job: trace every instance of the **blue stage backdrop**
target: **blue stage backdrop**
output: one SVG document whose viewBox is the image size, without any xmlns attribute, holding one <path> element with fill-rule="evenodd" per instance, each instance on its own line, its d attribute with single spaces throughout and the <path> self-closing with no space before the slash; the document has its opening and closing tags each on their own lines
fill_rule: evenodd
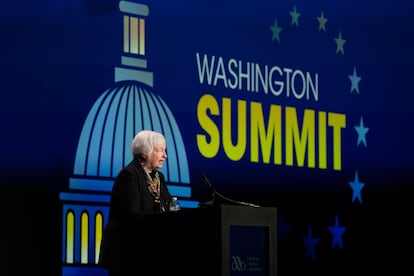
<svg viewBox="0 0 414 276">
<path fill-rule="evenodd" d="M 7 1 L 0 10 L 2 41 L 0 48 L 2 89 L 0 96 L 1 155 L 0 178 L 2 226 L 0 236 L 3 252 L 0 259 L 0 275 L 15 275 L 28 272 L 52 275 L 107 275 L 96 266 L 102 230 L 107 220 L 109 198 L 113 180 L 119 170 L 131 160 L 130 144 L 134 135 L 143 128 L 161 131 L 167 138 L 168 163 L 162 168 L 172 194 L 178 197 L 182 208 L 195 208 L 212 198 L 212 193 L 198 177 L 203 173 L 219 193 L 233 200 L 278 208 L 278 260 L 279 275 L 309 275 L 313 273 L 342 275 L 383 272 L 395 275 L 404 263 L 399 251 L 402 211 L 411 208 L 400 192 L 411 189 L 413 164 L 412 131 L 413 108 L 412 83 L 414 8 L 412 1 L 306 1 L 302 0 L 266 1 L 162 1 L 71 0 L 67 1 Z"/>
</svg>

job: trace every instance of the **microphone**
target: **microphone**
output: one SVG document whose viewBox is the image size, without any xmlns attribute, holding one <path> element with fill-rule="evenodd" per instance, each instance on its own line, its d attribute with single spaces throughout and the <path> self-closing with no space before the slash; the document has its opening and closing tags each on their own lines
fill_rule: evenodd
<svg viewBox="0 0 414 276">
<path fill-rule="evenodd" d="M 261 206 L 254 204 L 241 201 L 237 201 L 224 196 L 215 190 L 215 189 L 208 179 L 205 174 L 201 173 L 199 177 L 202 182 L 211 190 L 213 199 L 212 198 L 211 204 L 214 204 L 215 199 L 215 195 L 216 195 L 220 198 L 228 202 L 235 203 L 233 204 L 241 205 L 258 208 L 259 207 Z"/>
</svg>

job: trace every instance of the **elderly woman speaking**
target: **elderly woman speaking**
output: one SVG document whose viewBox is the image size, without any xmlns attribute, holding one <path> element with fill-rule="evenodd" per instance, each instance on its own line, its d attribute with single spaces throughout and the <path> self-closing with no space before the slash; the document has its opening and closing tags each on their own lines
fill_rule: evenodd
<svg viewBox="0 0 414 276">
<path fill-rule="evenodd" d="M 164 175 L 158 171 L 162 166 L 167 157 L 166 148 L 166 140 L 164 136 L 157 132 L 149 130 L 141 130 L 134 138 L 132 142 L 131 149 L 133 156 L 133 160 L 122 169 L 115 179 L 114 184 L 112 189 L 108 223 L 107 223 L 102 240 L 99 261 L 99 265 L 109 270 L 110 275 L 124 275 L 123 271 L 127 272 L 130 261 L 124 249 L 129 245 L 125 234 L 129 226 L 137 222 L 142 215 L 169 211 L 169 205 L 172 198 L 166 185 Z M 139 235 L 139 233 L 135 233 L 132 235 Z"/>
</svg>

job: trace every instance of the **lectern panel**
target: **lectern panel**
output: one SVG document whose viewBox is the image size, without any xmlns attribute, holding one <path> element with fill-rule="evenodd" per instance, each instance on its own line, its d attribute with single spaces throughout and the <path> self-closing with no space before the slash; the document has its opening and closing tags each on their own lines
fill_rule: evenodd
<svg viewBox="0 0 414 276">
<path fill-rule="evenodd" d="M 153 271 L 160 275 L 167 273 L 178 275 L 199 275 L 232 276 L 242 275 L 251 276 L 277 276 L 276 247 L 276 208 L 227 205 L 216 205 L 201 208 L 185 209 L 175 212 L 153 214 L 144 217 L 126 229 L 121 238 L 123 252 L 119 253 L 125 257 L 126 265 L 131 272 Z"/>
<path fill-rule="evenodd" d="M 268 265 L 269 257 L 268 259 L 269 247 L 269 228 L 261 226 L 242 226 L 230 226 L 230 276 L 268 276 Z"/>
</svg>

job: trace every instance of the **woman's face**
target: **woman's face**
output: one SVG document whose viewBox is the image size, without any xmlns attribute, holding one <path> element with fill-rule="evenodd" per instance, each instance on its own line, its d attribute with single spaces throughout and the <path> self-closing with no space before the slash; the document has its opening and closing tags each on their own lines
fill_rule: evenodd
<svg viewBox="0 0 414 276">
<path fill-rule="evenodd" d="M 166 151 L 166 147 L 167 146 L 163 145 L 162 146 L 154 148 L 147 158 L 145 163 L 145 167 L 152 171 L 156 170 L 162 167 L 164 162 L 167 157 Z"/>
</svg>

